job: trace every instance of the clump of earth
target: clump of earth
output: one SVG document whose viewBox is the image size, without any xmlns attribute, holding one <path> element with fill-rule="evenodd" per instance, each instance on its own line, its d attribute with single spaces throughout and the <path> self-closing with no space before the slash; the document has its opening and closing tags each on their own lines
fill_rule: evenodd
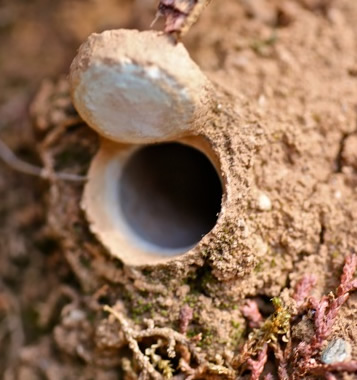
<svg viewBox="0 0 357 380">
<path fill-rule="evenodd" d="M 294 312 L 294 292 L 303 278 L 315 277 L 309 295 L 318 300 L 337 290 L 346 258 L 357 253 L 357 3 L 351 0 L 212 1 L 183 41 L 192 57 L 215 86 L 221 103 L 207 131 L 222 154 L 222 171 L 229 174 L 234 195 L 209 242 L 192 258 L 157 266 L 133 268 L 112 257 L 90 232 L 88 222 L 80 206 L 84 183 L 57 179 L 56 173 L 65 172 L 84 177 L 98 148 L 98 137 L 78 116 L 71 103 L 66 73 L 77 48 L 91 32 L 114 28 L 147 29 L 155 15 L 155 1 L 116 1 L 70 2 L 63 0 L 53 5 L 41 0 L 28 4 L 19 1 L 5 2 L 0 22 L 1 58 L 0 137 L 23 160 L 47 169 L 50 174 L 46 180 L 30 177 L 0 164 L 0 372 L 4 379 L 88 379 L 191 378 L 253 378 L 250 370 L 239 371 L 234 364 L 255 328 L 243 308 L 253 301 L 265 321 Z M 357 293 L 352 291 L 347 301 L 340 307 L 329 335 L 314 360 L 352 361 L 357 359 L 357 338 L 356 321 Z M 297 313 L 287 338 L 295 345 L 301 342 L 309 343 L 316 333 L 313 322 L 316 309 L 307 308 L 303 315 Z M 270 353 L 263 375 L 279 377 L 277 359 Z M 331 370 L 336 378 L 353 379 L 356 373 Z M 284 305 L 285 314 L 274 308 L 273 297 Z M 144 357 L 152 365 L 147 368 L 139 361 Z M 321 378 L 322 374 L 307 374 L 305 378 Z"/>
</svg>

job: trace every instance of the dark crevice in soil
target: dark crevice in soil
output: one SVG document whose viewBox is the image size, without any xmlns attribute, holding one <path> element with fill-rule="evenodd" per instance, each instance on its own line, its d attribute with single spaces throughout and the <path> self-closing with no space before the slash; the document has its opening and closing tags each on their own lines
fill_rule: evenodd
<svg viewBox="0 0 357 380">
<path fill-rule="evenodd" d="M 320 245 L 323 245 L 325 240 L 325 238 L 326 228 L 324 224 L 321 224 L 321 227 L 319 237 L 319 241 Z"/>
<path fill-rule="evenodd" d="M 357 133 L 357 107 L 356 110 L 356 117 L 355 128 L 352 132 L 346 133 L 343 134 L 340 140 L 339 146 L 339 150 L 336 157 L 335 164 L 336 168 L 334 172 L 336 173 L 340 173 L 342 172 L 343 164 L 344 164 L 343 159 L 343 153 L 345 146 L 346 140 L 351 136 Z"/>
<path fill-rule="evenodd" d="M 211 268 L 208 266 L 204 266 L 200 268 L 199 268 L 195 274 L 195 277 L 191 278 L 188 279 L 187 284 L 190 287 L 191 293 L 203 294 L 207 296 L 209 296 L 209 290 L 207 286 L 208 284 L 213 282 L 216 281 L 215 277 L 213 276 Z"/>
<path fill-rule="evenodd" d="M 351 135 L 349 134 L 343 134 L 339 145 L 339 150 L 336 157 L 335 163 L 336 169 L 335 168 L 335 173 L 340 173 L 342 172 L 343 162 L 343 156 L 342 158 L 345 143 L 346 139 Z"/>
</svg>

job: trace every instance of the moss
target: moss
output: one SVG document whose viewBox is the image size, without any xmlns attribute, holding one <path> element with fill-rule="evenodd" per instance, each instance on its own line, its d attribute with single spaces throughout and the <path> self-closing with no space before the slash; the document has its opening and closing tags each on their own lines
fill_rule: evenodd
<svg viewBox="0 0 357 380">
<path fill-rule="evenodd" d="M 223 303 L 225 302 L 221 303 L 218 305 L 218 308 L 221 310 L 228 310 L 230 309 L 230 305 L 227 303 Z"/>
<path fill-rule="evenodd" d="M 186 295 L 186 297 L 184 299 L 184 303 L 188 304 L 190 307 L 194 307 L 197 304 L 198 300 L 199 293 L 195 294 L 189 293 L 191 294 Z"/>
<path fill-rule="evenodd" d="M 209 329 L 203 329 L 202 333 L 201 331 L 202 336 L 200 341 L 197 345 L 200 347 L 206 347 L 212 345 L 215 335 L 213 330 Z"/>
<path fill-rule="evenodd" d="M 153 305 L 150 301 L 149 303 L 144 303 L 140 300 L 139 299 L 138 305 L 134 306 L 131 310 L 131 311 L 133 318 L 140 316 L 141 316 L 146 313 L 151 312 L 152 308 L 153 310 Z"/>
<path fill-rule="evenodd" d="M 239 322 L 232 320 L 231 323 L 232 327 L 236 329 L 239 329 L 241 326 L 240 322 Z"/>
<path fill-rule="evenodd" d="M 168 314 L 168 310 L 160 310 L 159 312 L 163 317 L 167 317 L 169 313 Z"/>
<path fill-rule="evenodd" d="M 243 336 L 245 329 L 241 324 L 240 322 L 232 320 L 231 323 L 233 329 L 231 334 L 231 338 L 235 345 L 237 345 L 241 340 Z"/>
<path fill-rule="evenodd" d="M 339 251 L 336 250 L 331 253 L 331 257 L 334 259 L 336 259 L 341 255 Z"/>
<path fill-rule="evenodd" d="M 207 249 L 203 249 L 201 252 L 201 254 L 203 258 L 207 258 L 209 254 L 209 250 Z"/>
<path fill-rule="evenodd" d="M 192 297 L 197 300 L 198 295 L 203 294 L 209 296 L 210 294 L 210 290 L 211 286 L 218 283 L 218 281 L 213 275 L 210 266 L 205 266 L 200 268 L 195 272 L 190 274 L 186 279 L 184 283 L 190 287 L 190 292 L 188 296 Z M 188 299 L 187 302 L 189 306 L 193 306 L 191 304 L 193 299 Z"/>
<path fill-rule="evenodd" d="M 271 268 L 275 268 L 277 265 L 276 260 L 273 258 L 270 262 L 270 266 Z"/>
<path fill-rule="evenodd" d="M 242 340 L 244 333 L 244 328 L 240 328 L 242 329 L 237 329 L 237 330 L 233 332 L 232 337 L 231 337 L 234 344 L 234 346 L 238 345 Z"/>
<path fill-rule="evenodd" d="M 262 272 L 264 266 L 264 262 L 263 260 L 259 260 L 257 264 L 254 269 L 255 272 L 258 273 Z"/>
<path fill-rule="evenodd" d="M 268 47 L 272 46 L 277 42 L 278 38 L 276 31 L 273 31 L 271 35 L 268 38 L 264 39 L 257 39 L 252 41 L 251 46 L 252 50 L 253 50 L 259 55 L 264 55 L 265 49 Z"/>
<path fill-rule="evenodd" d="M 187 337 L 191 338 L 195 337 L 201 333 L 202 332 L 198 329 L 200 328 L 195 327 L 194 328 L 190 328 L 187 332 L 187 334 L 186 332 Z"/>
<path fill-rule="evenodd" d="M 188 330 L 187 335 L 188 338 L 191 338 L 196 337 L 200 335 L 201 339 L 200 340 L 197 344 L 198 347 L 205 347 L 211 345 L 213 342 L 215 335 L 213 330 L 209 328 L 201 326 L 195 326 Z"/>
<path fill-rule="evenodd" d="M 263 339 L 264 343 L 270 340 L 276 341 L 278 335 L 284 335 L 288 333 L 290 329 L 290 322 L 291 316 L 288 310 L 284 305 L 280 297 L 275 297 L 271 299 L 275 310 L 271 317 L 267 319 L 261 328 L 261 332 L 263 333 Z"/>
<path fill-rule="evenodd" d="M 225 300 L 220 302 L 218 306 L 217 306 L 219 310 L 228 310 L 226 311 L 236 310 L 238 309 L 238 305 L 237 305 L 235 300 L 232 299 L 228 299 L 228 296 Z"/>
</svg>

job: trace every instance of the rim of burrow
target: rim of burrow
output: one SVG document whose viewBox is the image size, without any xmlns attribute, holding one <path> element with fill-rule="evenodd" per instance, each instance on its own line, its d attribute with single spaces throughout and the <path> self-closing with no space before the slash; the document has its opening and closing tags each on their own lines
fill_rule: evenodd
<svg viewBox="0 0 357 380">
<path fill-rule="evenodd" d="M 210 241 L 210 237 L 218 227 L 224 216 L 227 200 L 227 179 L 223 174 L 219 152 L 215 149 L 206 136 L 191 136 L 175 140 L 151 144 L 129 145 L 110 141 L 106 139 L 101 139 L 100 149 L 93 159 L 88 172 L 88 180 L 85 186 L 81 202 L 81 206 L 85 213 L 92 232 L 113 257 L 121 260 L 124 264 L 132 266 L 143 267 L 183 260 L 194 254 Z M 143 239 L 132 226 L 125 215 L 121 202 L 128 200 L 120 195 L 120 187 L 123 182 L 123 174 L 134 155 L 147 147 L 157 147 L 172 144 L 190 148 L 201 154 L 209 162 L 217 177 L 221 188 L 219 207 L 213 225 L 192 244 L 183 244 L 179 247 L 164 247 Z M 196 200 L 191 198 L 191 204 Z"/>
</svg>

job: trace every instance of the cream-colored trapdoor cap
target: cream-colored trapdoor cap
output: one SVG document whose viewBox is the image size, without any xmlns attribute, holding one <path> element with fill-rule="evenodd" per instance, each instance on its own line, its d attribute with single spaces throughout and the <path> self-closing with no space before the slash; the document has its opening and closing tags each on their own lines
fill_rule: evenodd
<svg viewBox="0 0 357 380">
<path fill-rule="evenodd" d="M 134 30 L 113 30 L 91 35 L 81 47 L 71 66 L 70 79 L 72 96 L 75 107 L 85 122 L 103 136 L 111 140 L 126 143 L 149 143 L 175 139 L 192 132 L 193 121 L 207 112 L 209 82 L 199 68 L 191 59 L 182 43 L 175 44 L 167 35 L 152 31 L 141 32 Z"/>
</svg>

